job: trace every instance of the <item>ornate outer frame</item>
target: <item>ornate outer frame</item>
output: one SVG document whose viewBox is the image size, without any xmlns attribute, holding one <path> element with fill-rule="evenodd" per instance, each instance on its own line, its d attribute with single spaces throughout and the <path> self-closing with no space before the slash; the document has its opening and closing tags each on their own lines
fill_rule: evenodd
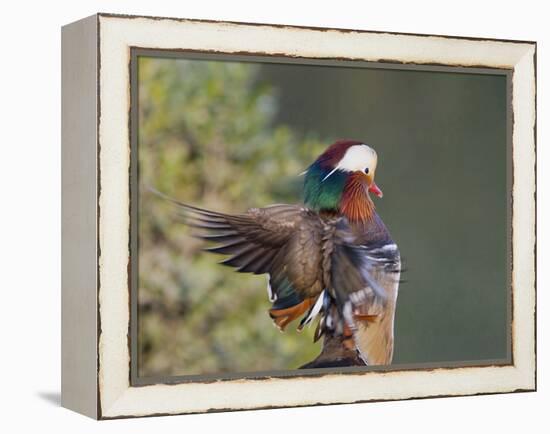
<svg viewBox="0 0 550 434">
<path fill-rule="evenodd" d="M 62 36 L 62 193 L 62 405 L 97 419 L 234 410 L 528 391 L 536 390 L 536 284 L 535 279 L 536 211 L 535 195 L 536 189 L 536 43 L 528 42 L 358 31 L 98 14 L 63 27 Z M 371 62 L 390 64 L 434 65 L 467 68 L 498 68 L 512 71 L 512 179 L 521 181 L 512 183 L 512 363 L 504 365 L 452 367 L 430 369 L 328 373 L 314 376 L 245 378 L 172 384 L 135 385 L 131 380 L 130 317 L 130 126 L 130 59 L 133 46 L 146 49 Z"/>
</svg>

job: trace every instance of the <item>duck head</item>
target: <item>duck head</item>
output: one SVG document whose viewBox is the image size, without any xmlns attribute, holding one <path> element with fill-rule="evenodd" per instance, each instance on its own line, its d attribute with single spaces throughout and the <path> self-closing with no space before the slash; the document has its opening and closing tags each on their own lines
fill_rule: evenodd
<svg viewBox="0 0 550 434">
<path fill-rule="evenodd" d="M 375 150 L 363 142 L 352 140 L 339 140 L 327 148 L 308 168 L 305 173 L 304 188 L 304 204 L 317 212 L 327 212 L 343 214 L 351 221 L 367 221 L 373 218 L 374 212 L 374 204 L 371 199 L 369 193 L 382 197 L 382 191 L 376 184 L 374 180 L 378 161 Z"/>
</svg>

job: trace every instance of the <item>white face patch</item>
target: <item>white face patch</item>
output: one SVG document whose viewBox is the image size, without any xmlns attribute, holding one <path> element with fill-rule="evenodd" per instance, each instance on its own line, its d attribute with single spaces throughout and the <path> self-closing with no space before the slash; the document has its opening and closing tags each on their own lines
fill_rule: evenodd
<svg viewBox="0 0 550 434">
<path fill-rule="evenodd" d="M 354 145 L 348 148 L 346 152 L 338 164 L 323 180 L 327 179 L 331 175 L 337 170 L 340 170 L 345 172 L 364 171 L 368 168 L 370 174 L 374 175 L 377 163 L 377 155 L 375 151 L 366 144 L 361 144 L 359 145 Z"/>
<path fill-rule="evenodd" d="M 363 143 L 362 145 L 355 145 L 350 147 L 346 152 L 336 167 L 338 169 L 344 171 L 364 171 L 367 167 L 371 173 L 375 171 L 377 163 L 377 154 L 373 149 Z"/>
</svg>

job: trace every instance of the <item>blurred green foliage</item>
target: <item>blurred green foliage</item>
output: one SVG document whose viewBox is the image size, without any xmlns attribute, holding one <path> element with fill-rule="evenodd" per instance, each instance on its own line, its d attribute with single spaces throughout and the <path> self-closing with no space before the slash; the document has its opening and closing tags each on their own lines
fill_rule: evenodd
<svg viewBox="0 0 550 434">
<path fill-rule="evenodd" d="M 206 243 L 193 238 L 178 216 L 174 206 L 148 192 L 145 186 L 152 186 L 174 198 L 204 207 L 225 212 L 241 212 L 250 207 L 278 203 L 297 203 L 300 199 L 302 178 L 298 176 L 326 145 L 314 139 L 297 135 L 285 125 L 273 125 L 273 118 L 278 108 L 276 88 L 259 78 L 260 66 L 256 64 L 164 59 L 139 57 L 139 288 L 138 363 L 140 376 L 201 374 L 286 369 L 293 369 L 313 359 L 320 351 L 319 345 L 312 342 L 312 328 L 299 334 L 290 326 L 283 335 L 273 325 L 266 311 L 271 307 L 267 297 L 265 277 L 238 273 L 217 263 L 220 257 L 200 251 Z"/>
</svg>

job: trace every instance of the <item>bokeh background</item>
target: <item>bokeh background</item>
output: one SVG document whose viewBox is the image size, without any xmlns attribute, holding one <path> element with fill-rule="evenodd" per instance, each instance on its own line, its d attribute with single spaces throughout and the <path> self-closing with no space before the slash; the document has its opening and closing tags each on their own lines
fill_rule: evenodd
<svg viewBox="0 0 550 434">
<path fill-rule="evenodd" d="M 227 213 L 278 202 L 300 203 L 303 171 L 325 147 L 341 137 L 361 140 L 373 146 L 379 154 L 377 181 L 385 196 L 375 204 L 400 248 L 405 268 L 396 312 L 394 364 L 478 361 L 507 357 L 508 296 L 507 236 L 506 77 L 496 75 L 283 64 L 180 59 L 140 56 L 138 61 L 139 123 L 139 186 L 138 373 L 139 377 L 229 373 L 294 369 L 316 357 L 321 348 L 312 342 L 312 328 L 298 334 L 291 324 L 282 335 L 269 319 L 265 277 L 241 274 L 216 263 L 223 258 L 201 251 L 204 243 L 193 238 L 172 205 L 147 191 L 146 186 L 152 186 L 179 200 Z"/>
</svg>

